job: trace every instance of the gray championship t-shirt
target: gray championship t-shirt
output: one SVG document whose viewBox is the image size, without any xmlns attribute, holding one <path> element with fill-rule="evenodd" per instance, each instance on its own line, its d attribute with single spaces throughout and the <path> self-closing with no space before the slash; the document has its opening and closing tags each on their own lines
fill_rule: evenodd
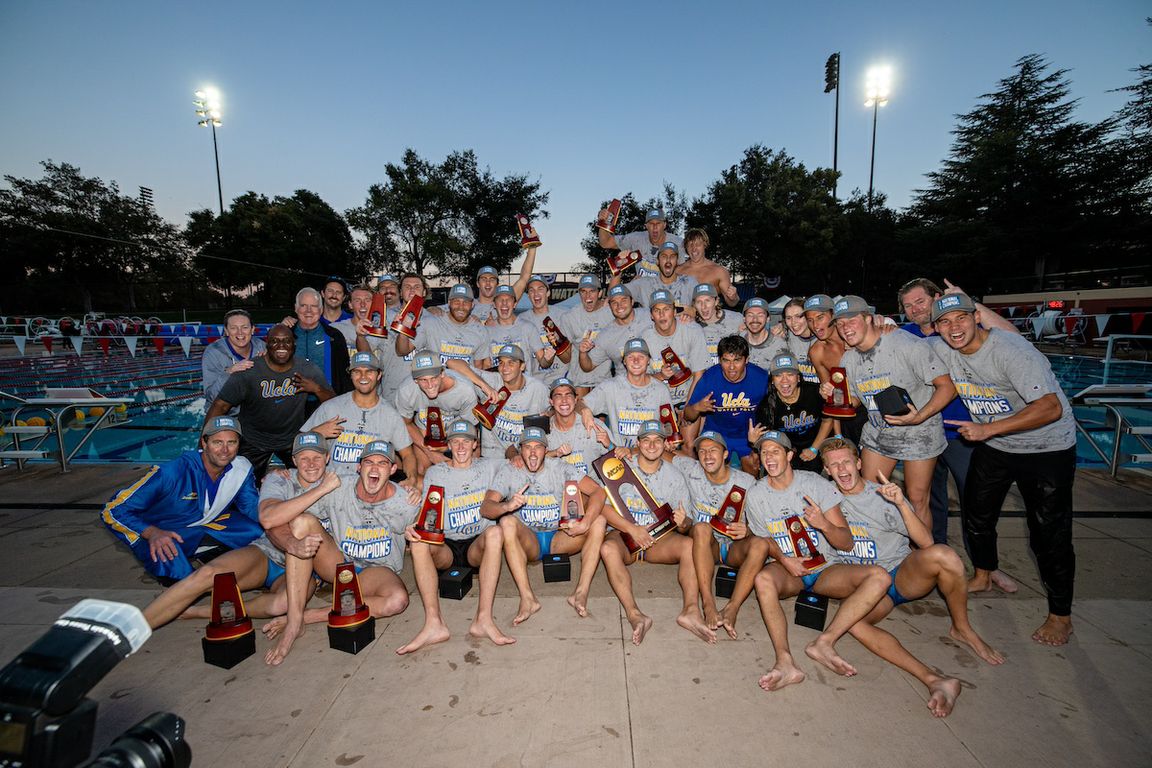
<svg viewBox="0 0 1152 768">
<path fill-rule="evenodd" d="M 936 457 L 946 449 L 942 418 L 938 413 L 916 426 L 892 426 L 887 424 L 874 401 L 875 395 L 893 384 L 906 390 L 917 408 L 923 408 L 935 392 L 931 382 L 948 371 L 935 352 L 931 343 L 899 329 L 880 336 L 875 345 L 865 353 L 850 347 L 844 353 L 841 364 L 846 370 L 850 393 L 866 406 L 869 420 L 862 431 L 861 446 L 887 457 L 902 460 L 922 460 Z"/>
<path fill-rule="evenodd" d="M 667 504 L 673 511 L 679 506 L 684 508 L 685 512 L 691 515 L 691 502 L 688 486 L 683 473 L 667 460 L 662 460 L 657 470 L 649 475 L 640 468 L 634 457 L 626 462 L 659 505 Z M 630 482 L 620 486 L 620 495 L 627 510 L 616 510 L 626 519 L 630 514 L 637 525 L 648 526 L 655 522 L 655 516 L 644 502 L 640 494 Z"/>
<path fill-rule="evenodd" d="M 651 351 L 650 370 L 659 373 L 665 365 L 662 355 L 664 349 L 669 348 L 679 357 L 684 366 L 694 374 L 701 373 L 710 366 L 704 334 L 697 324 L 676 321 L 672 336 L 662 336 L 654 327 L 646 330 L 642 336 Z M 676 387 L 671 387 L 670 382 L 663 382 L 668 386 L 672 403 L 679 406 L 685 403 L 694 378 L 690 378 Z"/>
<path fill-rule="evenodd" d="M 391 405 L 381 398 L 374 407 L 364 409 L 354 403 L 352 392 L 323 402 L 302 426 L 300 431 L 312 430 L 322 423 L 336 417 L 343 417 L 342 432 L 338 437 L 329 441 L 330 462 L 328 466 L 346 482 L 357 475 L 360 455 L 365 445 L 375 440 L 385 440 L 391 443 L 397 452 L 411 446 L 411 440 L 400 413 Z"/>
<path fill-rule="evenodd" d="M 851 552 L 835 551 L 834 558 L 836 562 L 851 564 L 875 564 L 889 571 L 900 565 L 911 552 L 907 529 L 899 509 L 877 493 L 880 486 L 870 481 L 865 481 L 863 491 L 855 494 L 845 494 L 841 503 L 841 511 L 849 525 L 853 538 L 853 548 Z"/>
<path fill-rule="evenodd" d="M 592 473 L 591 464 L 610 449 L 599 442 L 595 434 L 589 435 L 578 415 L 569 430 L 560 430 L 554 416 L 551 420 L 548 436 L 548 450 L 553 451 L 566 443 L 572 451 L 559 459 L 573 466 L 584 474 Z M 607 432 L 609 428 L 597 419 L 597 423 Z"/>
<path fill-rule="evenodd" d="M 673 465 L 683 473 L 689 490 L 692 506 L 687 511 L 696 523 L 708 525 L 734 486 L 738 486 L 744 489 L 745 503 L 748 492 L 757 480 L 747 473 L 730 467 L 728 480 L 720 484 L 714 484 L 698 461 L 685 456 L 678 456 L 673 458 Z M 722 541 L 728 538 L 714 531 L 715 538 Z"/>
<path fill-rule="evenodd" d="M 792 483 L 784 490 L 773 489 L 766 478 L 761 479 L 750 489 L 745 509 L 745 520 L 751 534 L 765 538 L 772 537 L 785 556 L 796 556 L 785 522 L 788 517 L 797 515 L 820 554 L 830 561 L 837 552 L 818 531 L 808 526 L 804 519 L 804 511 L 807 506 L 805 495 L 813 500 L 822 510 L 826 511 L 842 503 L 843 496 L 835 485 L 815 473 L 803 470 L 795 470 Z"/>
<path fill-rule="evenodd" d="M 607 360 L 614 365 L 617 372 L 622 370 L 621 358 L 625 345 L 631 338 L 641 338 L 645 330 L 652 328 L 652 322 L 648 313 L 642 310 L 633 312 L 632 320 L 626 325 L 620 325 L 614 318 L 609 324 L 602 328 L 596 339 L 596 346 L 588 353 L 593 365 L 598 366 Z"/>
<path fill-rule="evenodd" d="M 447 314 L 439 317 L 423 313 L 414 342 L 416 349 L 427 349 L 439 355 L 443 365 L 450 359 L 461 359 L 471 364 L 474 360 L 485 357 L 488 347 L 488 334 L 485 326 L 471 322 L 460 324 L 453 321 Z"/>
<path fill-rule="evenodd" d="M 524 355 L 526 366 L 525 370 L 528 375 L 534 375 L 539 369 L 536 353 L 543 348 L 537 331 L 531 324 L 518 317 L 513 324 L 506 326 L 497 324 L 484 326 L 487 336 L 487 345 L 483 357 L 491 360 L 494 366 L 496 362 L 495 357 L 502 346 L 509 345 L 518 347 Z M 477 358 L 482 358 L 478 351 Z"/>
<path fill-rule="evenodd" d="M 804 337 L 793 334 L 789 329 L 786 336 L 787 350 L 795 358 L 803 380 L 818 384 L 820 383 L 816 370 L 810 359 L 809 354 L 810 347 L 816 340 L 815 336 Z M 767 371 L 768 366 L 764 366 Z"/>
<path fill-rule="evenodd" d="M 371 503 L 361 500 L 356 494 L 357 483 L 349 481 L 314 504 L 308 512 L 319 518 L 325 514 L 329 519 L 328 529 L 344 557 L 359 566 L 384 566 L 399 574 L 402 568 L 405 548 L 404 529 L 413 522 L 419 510 L 407 502 L 406 492 L 394 483 L 390 483 L 393 494 L 383 502 Z"/>
<path fill-rule="evenodd" d="M 217 398 L 239 407 L 238 417 L 242 423 L 244 441 L 261 450 L 275 450 L 290 449 L 293 440 L 306 418 L 305 413 L 308 394 L 293 383 L 294 375 L 298 373 L 326 388 L 330 386 L 320 368 L 305 360 L 296 358 L 288 371 L 276 372 L 269 368 L 266 357 L 255 358 L 252 368 L 229 375 Z"/>
<path fill-rule="evenodd" d="M 1032 344 L 1018 335 L 993 329 L 986 340 L 974 354 L 966 355 L 952 349 L 938 336 L 930 339 L 953 379 L 959 396 L 975 422 L 989 423 L 1015 415 L 1029 404 L 1048 394 L 1055 394 L 1062 408 L 1062 414 L 1056 421 L 1035 429 L 989 438 L 986 442 L 989 446 L 1009 453 L 1038 453 L 1065 450 L 1077 444 L 1074 413 L 1047 360 Z"/>
<path fill-rule="evenodd" d="M 265 478 L 260 488 L 259 501 L 260 505 L 266 501 L 286 501 L 294 498 L 302 494 L 315 484 L 302 485 L 296 471 L 292 470 L 289 477 L 283 477 L 279 472 L 271 472 Z M 265 534 L 250 543 L 259 549 L 273 562 L 282 567 L 285 563 L 285 553 L 274 545 Z M 325 529 L 329 531 L 329 521 L 326 515 L 322 516 L 316 515 Z M 311 508 L 307 511 L 312 512 Z"/>
<path fill-rule="evenodd" d="M 757 365 L 766 371 L 770 370 L 772 358 L 789 350 L 785 341 L 768 333 L 766 339 L 762 344 L 755 346 L 749 341 L 749 355 L 748 362 Z M 747 333 L 744 337 L 747 341 Z"/>
<path fill-rule="evenodd" d="M 447 539 L 463 540 L 475 537 L 494 524 L 492 520 L 482 517 L 480 510 L 484 498 L 498 470 L 505 463 L 501 460 L 478 457 L 466 468 L 455 468 L 447 462 L 434 465 L 425 474 L 423 490 L 426 499 L 430 486 L 435 485 L 444 488 L 444 531 Z"/>
<path fill-rule="evenodd" d="M 692 294 L 698 282 L 694 277 L 682 274 L 676 274 L 670 284 L 664 282 L 659 275 L 652 275 L 640 276 L 631 281 L 627 285 L 635 300 L 641 307 L 648 308 L 651 294 L 658 289 L 667 290 L 671 295 L 679 311 L 683 310 L 692 305 Z"/>
<path fill-rule="evenodd" d="M 606 303 L 595 311 L 589 312 L 584 309 L 583 305 L 579 305 L 562 315 L 555 321 L 573 343 L 571 359 L 568 368 L 568 375 L 576 386 L 591 387 L 611 377 L 611 360 L 605 359 L 591 372 L 584 372 L 579 365 L 579 345 L 586 332 L 592 341 L 596 342 L 602 330 L 614 323 L 614 319 Z"/>
<path fill-rule="evenodd" d="M 631 384 L 623 374 L 603 382 L 585 396 L 584 401 L 593 414 L 603 414 L 607 416 L 613 445 L 621 447 L 631 447 L 636 445 L 638 433 L 643 420 L 658 419 L 660 406 L 673 404 L 666 384 L 651 376 L 647 385 L 638 387 Z"/>
<path fill-rule="evenodd" d="M 705 324 L 698 321 L 696 325 L 703 331 L 708 359 L 709 366 L 717 363 L 719 359 L 717 347 L 720 339 L 729 336 L 740 335 L 740 328 L 743 323 L 743 316 L 731 310 L 722 310 L 717 310 L 722 313 L 719 319 L 712 323 Z"/>
<path fill-rule="evenodd" d="M 497 416 L 492 430 L 481 428 L 481 442 L 483 454 L 491 458 L 503 458 L 507 447 L 517 447 L 524 425 L 524 416 L 539 415 L 549 407 L 548 388 L 538 380 L 525 376 L 522 389 L 512 392 Z M 477 373 L 487 384 L 497 391 L 504 385 L 499 373 L 485 371 Z"/>
<path fill-rule="evenodd" d="M 435 399 L 430 399 L 410 376 L 400 387 L 396 397 L 397 410 L 403 418 L 409 418 L 421 433 L 425 433 L 428 407 L 440 408 L 442 425 L 445 430 L 452 421 L 460 418 L 475 425 L 476 418 L 472 411 L 479 399 L 472 383 L 454 371 L 446 371 L 447 375 L 453 380 L 454 384 L 450 389 L 440 391 Z"/>
<path fill-rule="evenodd" d="M 569 340 L 572 345 L 574 356 L 578 354 L 577 345 L 578 339 L 574 342 L 570 334 L 551 312 L 547 311 L 542 314 L 536 314 L 532 309 L 518 316 L 519 321 L 529 326 L 532 330 L 533 339 L 539 343 L 535 348 L 539 350 L 554 350 L 542 323 L 546 318 L 550 317 L 560 330 Z M 541 368 L 535 356 L 528 366 L 532 375 L 547 384 L 556 378 L 567 374 L 568 365 L 557 357 L 553 357 L 550 366 L 546 368 Z"/>
<path fill-rule="evenodd" d="M 527 485 L 528 489 L 524 493 L 527 503 L 514 512 L 527 527 L 534 531 L 549 531 L 558 529 L 564 482 L 568 480 L 579 480 L 584 475 L 571 465 L 557 458 L 546 458 L 540 470 L 534 474 L 525 469 L 519 469 L 509 463 L 503 463 L 493 480 L 491 488 L 502 495 L 505 500 L 509 499 Z"/>
<path fill-rule="evenodd" d="M 656 257 L 665 242 L 673 242 L 677 247 L 679 256 L 678 263 L 683 263 L 688 257 L 681 236 L 669 233 L 665 233 L 660 243 L 653 245 L 646 230 L 643 230 L 616 236 L 618 249 L 624 251 L 638 250 L 641 254 L 641 260 L 636 266 L 636 276 L 658 275 L 658 267 L 656 263 Z"/>
</svg>

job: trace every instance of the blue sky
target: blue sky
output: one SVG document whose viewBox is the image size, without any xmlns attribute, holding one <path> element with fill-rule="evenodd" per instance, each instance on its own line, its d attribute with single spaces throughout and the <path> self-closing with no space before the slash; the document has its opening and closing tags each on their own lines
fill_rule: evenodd
<svg viewBox="0 0 1152 768">
<path fill-rule="evenodd" d="M 526 173 L 551 192 L 550 220 L 538 222 L 541 268 L 560 270 L 581 259 L 578 242 L 601 200 L 631 191 L 642 199 L 657 194 L 666 180 L 694 198 L 753 142 L 785 150 L 807 166 L 831 166 L 833 95 L 823 93 L 824 60 L 833 50 L 843 53 L 840 138 L 841 193 L 867 188 L 872 112 L 862 105 L 865 69 L 886 62 L 894 69 L 893 97 L 879 115 L 875 186 L 901 208 L 948 152 L 955 113 L 969 111 L 1024 54 L 1038 52 L 1069 72 L 1081 119 L 1099 120 L 1121 105 L 1123 96 L 1107 91 L 1132 83 L 1131 68 L 1152 60 L 1148 3 L 1124 0 L 1101 3 L 1023 0 L 963 3 L 620 3 L 385 2 L 361 3 L 81 2 L 1 0 L 0 5 L 0 86 L 6 109 L 0 128 L 0 172 L 38 178 L 41 159 L 72 163 L 134 195 L 138 185 L 151 186 L 160 215 L 182 225 L 189 210 L 217 205 L 210 136 L 196 125 L 191 92 L 207 83 L 221 89 L 225 123 L 218 131 L 225 202 L 249 189 L 272 196 L 310 188 L 340 211 L 362 204 L 368 187 L 408 147 L 435 161 L 455 149 L 471 148 L 495 174 Z"/>
</svg>

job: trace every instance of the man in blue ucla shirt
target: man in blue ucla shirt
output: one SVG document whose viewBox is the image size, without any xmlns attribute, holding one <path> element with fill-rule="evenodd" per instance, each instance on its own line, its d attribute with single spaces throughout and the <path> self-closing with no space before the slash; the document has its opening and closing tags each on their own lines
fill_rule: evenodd
<svg viewBox="0 0 1152 768">
<path fill-rule="evenodd" d="M 685 420 L 691 423 L 704 416 L 703 429 L 719 432 L 724 437 L 729 451 L 729 461 L 732 466 L 740 467 L 740 458 L 752 452 L 747 437 L 750 422 L 767 389 L 768 373 L 758 366 L 748 364 L 749 348 L 746 340 L 739 336 L 729 336 L 720 340 L 717 349 L 720 362 L 706 370 L 688 397 L 689 404 L 684 410 Z"/>
</svg>

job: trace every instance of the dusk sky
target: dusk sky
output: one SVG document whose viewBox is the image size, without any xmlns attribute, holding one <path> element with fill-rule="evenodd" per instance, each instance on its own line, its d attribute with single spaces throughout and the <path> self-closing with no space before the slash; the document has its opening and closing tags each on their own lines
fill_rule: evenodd
<svg viewBox="0 0 1152 768">
<path fill-rule="evenodd" d="M 642 200 L 659 193 L 665 180 L 695 198 L 754 142 L 786 151 L 808 167 L 832 166 L 833 94 L 823 94 L 825 58 L 836 50 L 843 56 L 840 137 L 841 195 L 867 187 L 872 112 L 863 105 L 864 72 L 871 64 L 888 63 L 895 73 L 890 103 L 879 112 L 875 187 L 902 208 L 947 154 L 957 113 L 968 111 L 1027 53 L 1043 53 L 1053 66 L 1068 69 L 1080 120 L 1100 120 L 1122 104 L 1125 96 L 1108 91 L 1133 83 L 1131 69 L 1152 60 L 1151 8 L 1146 0 L 933 3 L 907 2 L 793 4 L 764 2 L 560 3 L 445 2 L 401 3 L 69 2 L 0 0 L 0 85 L 6 114 L 0 128 L 0 173 L 38 179 L 42 159 L 71 163 L 135 196 L 138 185 L 153 187 L 158 213 L 182 227 L 190 210 L 217 206 L 210 133 L 196 125 L 192 91 L 211 84 L 224 95 L 223 125 L 218 131 L 225 203 L 249 189 L 272 197 L 310 188 L 339 211 L 362 204 L 368 188 L 409 146 L 431 161 L 470 147 L 497 176 L 525 172 L 550 192 L 549 219 L 539 221 L 541 269 L 562 270 L 582 258 L 578 245 L 601 200 L 631 192 Z"/>
</svg>

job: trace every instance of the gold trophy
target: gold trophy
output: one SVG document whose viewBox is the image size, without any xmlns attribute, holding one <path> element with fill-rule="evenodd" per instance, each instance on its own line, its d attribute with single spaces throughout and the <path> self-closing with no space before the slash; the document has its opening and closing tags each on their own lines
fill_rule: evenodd
<svg viewBox="0 0 1152 768">
<path fill-rule="evenodd" d="M 253 623 L 247 615 L 234 571 L 214 575 L 211 597 L 211 617 L 202 640 L 203 653 L 205 662 L 228 670 L 255 653 L 255 639 Z"/>
<path fill-rule="evenodd" d="M 605 230 L 610 234 L 615 235 L 617 226 L 620 218 L 622 203 L 621 199 L 612 199 L 606 208 L 606 215 L 602 218 L 598 217 L 596 224 L 598 228 Z"/>
<path fill-rule="evenodd" d="M 404 305 L 394 321 L 388 326 L 394 331 L 411 339 L 415 338 L 421 312 L 425 298 L 414 294 Z"/>
<path fill-rule="evenodd" d="M 375 639 L 375 620 L 363 599 L 354 564 L 350 562 L 344 562 L 337 566 L 335 578 L 333 582 L 333 599 L 332 608 L 328 616 L 328 635 L 331 648 L 349 653 L 356 654 Z"/>
<path fill-rule="evenodd" d="M 593 461 L 593 467 L 601 479 L 611 503 L 618 513 L 628 521 L 635 523 L 635 519 L 629 510 L 621 494 L 621 487 L 626 484 L 631 484 L 655 519 L 647 528 L 648 532 L 654 539 L 658 539 L 676 529 L 673 511 L 669 504 L 659 504 L 641 480 L 625 462 L 615 457 L 614 452 L 610 451 Z M 629 552 L 633 554 L 642 549 L 631 536 L 621 530 L 621 536 Z"/>
<path fill-rule="evenodd" d="M 473 408 L 472 412 L 483 426 L 491 430 L 494 426 L 496 420 L 511 394 L 507 387 L 501 387 L 495 398 L 482 403 L 478 404 Z"/>
<path fill-rule="evenodd" d="M 746 490 L 739 486 L 734 485 L 729 492 L 715 515 L 710 519 L 710 524 L 713 529 L 722 535 L 730 537 L 729 528 L 732 524 L 741 522 L 744 502 L 746 495 Z"/>
<path fill-rule="evenodd" d="M 826 560 L 818 551 L 799 516 L 793 515 L 783 520 L 792 543 L 794 555 L 803 560 L 803 566 L 809 569 L 816 568 L 825 564 Z"/>
<path fill-rule="evenodd" d="M 855 417 L 855 410 L 852 406 L 848 391 L 846 371 L 844 367 L 831 367 L 829 380 L 833 388 L 833 392 L 826 400 L 822 411 L 822 415 L 840 419 L 849 419 Z"/>
<path fill-rule="evenodd" d="M 443 544 L 445 540 L 444 527 L 444 488 L 437 485 L 431 485 L 422 506 L 414 527 L 415 533 L 420 540 L 430 544 Z"/>
<path fill-rule="evenodd" d="M 388 334 L 386 324 L 387 307 L 384 294 L 375 293 L 373 297 L 370 309 L 365 319 L 364 330 L 366 335 L 379 338 L 386 338 Z"/>
<path fill-rule="evenodd" d="M 521 238 L 521 248 L 527 249 L 537 247 L 541 245 L 541 241 L 537 233 L 528 218 L 522 214 L 515 215 Z"/>
</svg>

